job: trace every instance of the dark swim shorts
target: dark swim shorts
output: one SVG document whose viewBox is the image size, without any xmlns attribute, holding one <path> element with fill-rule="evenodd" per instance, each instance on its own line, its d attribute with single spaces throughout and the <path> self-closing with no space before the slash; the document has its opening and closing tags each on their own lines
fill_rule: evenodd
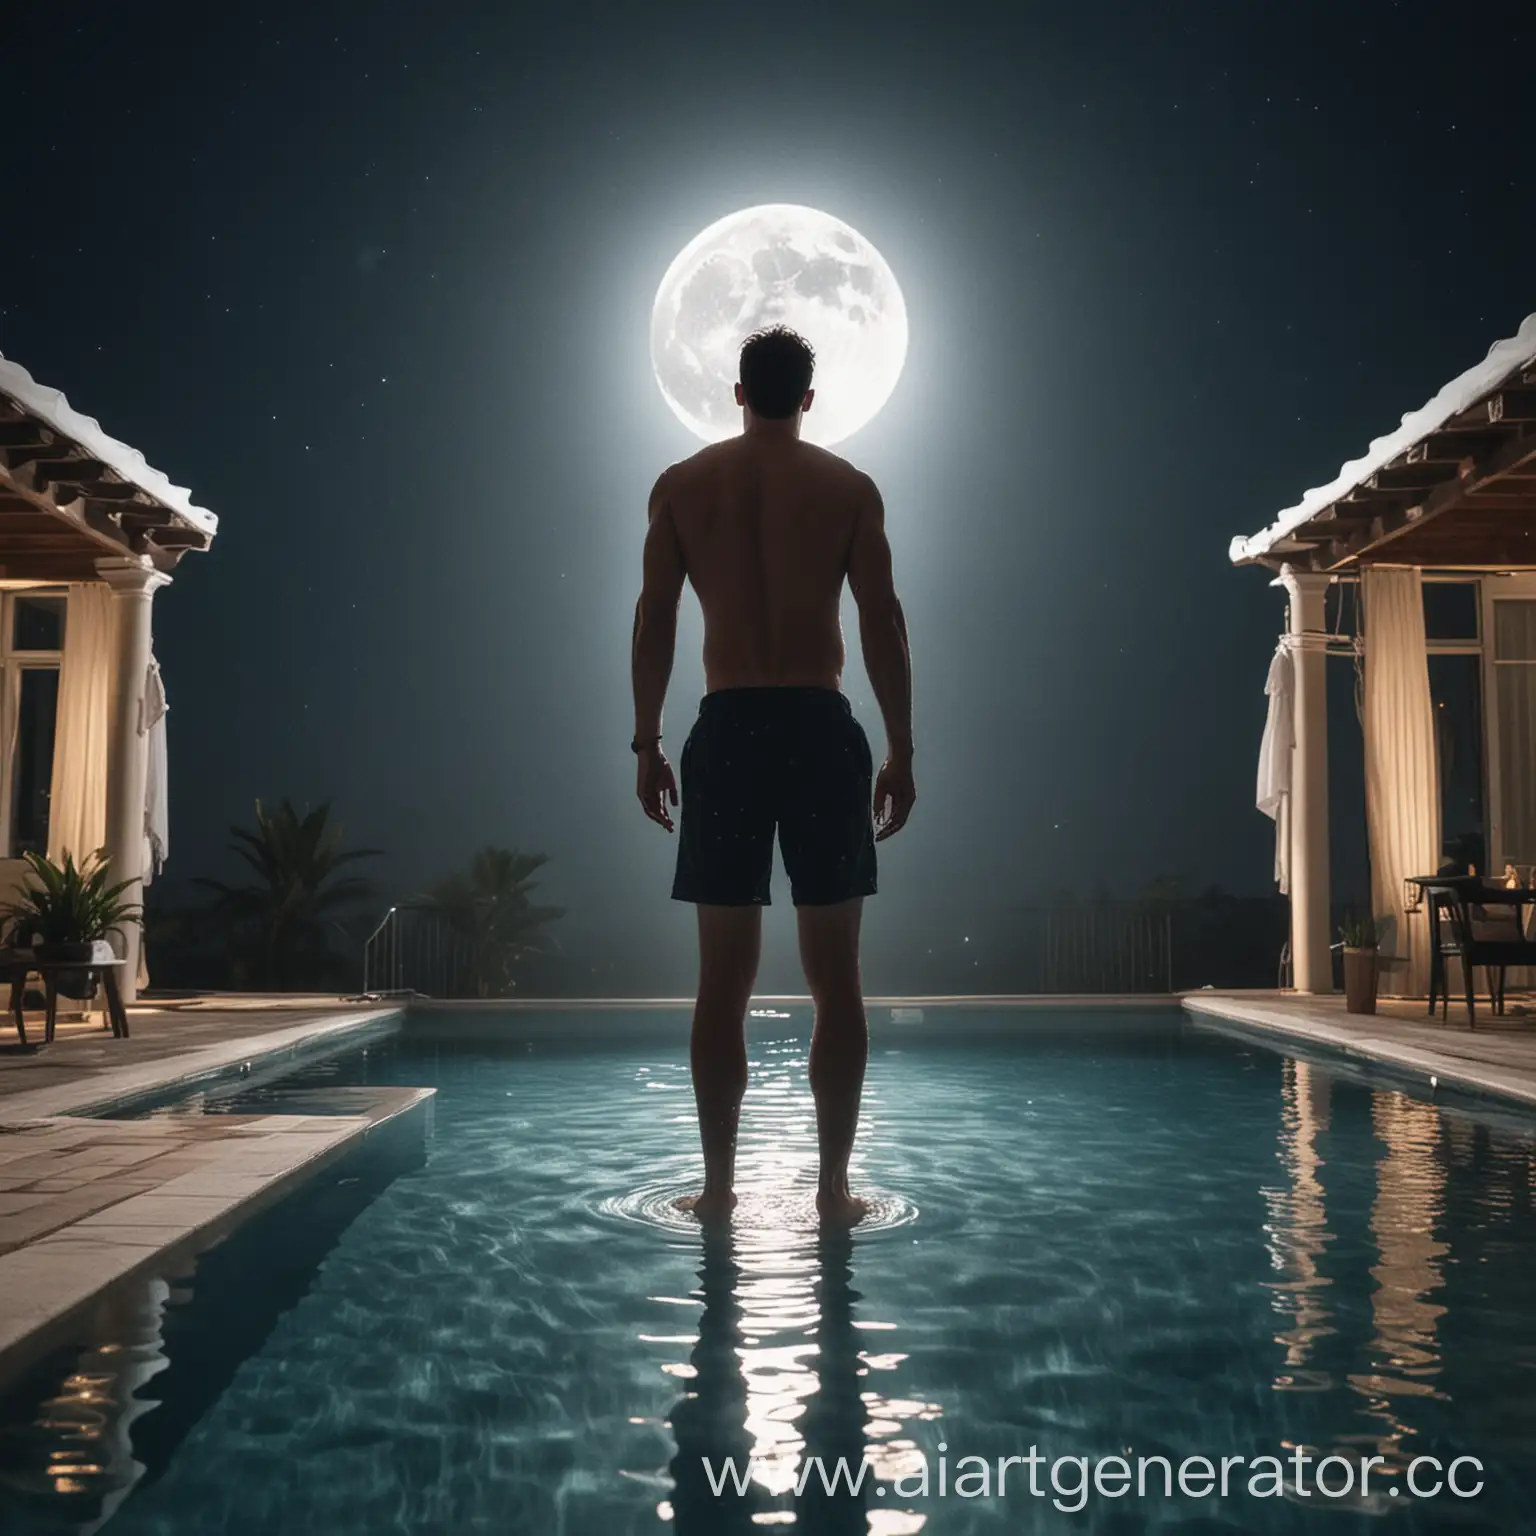
<svg viewBox="0 0 1536 1536">
<path fill-rule="evenodd" d="M 844 695 L 837 690 L 803 687 L 721 689 L 706 696 L 681 756 L 681 820 L 674 900 L 713 905 L 769 905 L 773 839 L 777 832 L 795 906 L 826 905 L 876 893 L 871 748 Z"/>
</svg>

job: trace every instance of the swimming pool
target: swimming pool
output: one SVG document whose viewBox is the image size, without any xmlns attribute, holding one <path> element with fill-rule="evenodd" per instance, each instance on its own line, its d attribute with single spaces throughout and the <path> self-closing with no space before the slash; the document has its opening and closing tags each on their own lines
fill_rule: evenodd
<svg viewBox="0 0 1536 1536">
<path fill-rule="evenodd" d="M 812 1215 L 815 1137 L 804 1070 L 806 1016 L 753 1021 L 735 1231 L 709 1242 L 669 1205 L 698 1175 L 684 1029 L 664 1017 L 517 1016 L 496 1021 L 501 1039 L 451 1040 L 435 1018 L 273 1084 L 216 1085 L 168 1113 L 281 1106 L 371 1083 L 438 1088 L 429 1155 L 393 1161 L 370 1148 L 330 1168 L 202 1257 L 193 1272 L 135 1286 L 82 1349 L 53 1357 L 0 1407 L 0 1530 L 85 1531 L 109 1513 L 111 1533 L 664 1532 L 990 1533 L 1008 1531 L 1506 1531 L 1523 1528 L 1536 1462 L 1528 1437 L 1536 1404 L 1531 1126 L 1426 1102 L 1328 1063 L 1295 1059 L 1165 1013 L 1138 1015 L 929 1014 L 916 1028 L 876 1022 L 854 1186 L 876 1196 L 875 1220 L 846 1238 L 818 1234 Z M 1291 1457 L 1319 1457 L 1378 1458 L 1367 1499 L 1300 1493 L 1231 1473 L 1228 1498 L 1204 1493 L 1196 1459 Z M 1477 1457 L 1482 1493 L 1415 1498 L 1403 1485 L 1411 1461 Z M 1077 1458 L 1119 1458 L 1133 1471 L 1127 1491 L 1090 1486 L 1076 1515 Z M 859 1496 L 818 1492 L 840 1456 L 869 1467 Z M 1034 1448 L 1039 1497 L 1018 1463 L 980 1493 L 978 1469 Z M 1168 1497 L 1157 1456 L 1186 1476 Z M 723 1464 L 729 1456 L 749 1479 L 738 1497 Z"/>
</svg>

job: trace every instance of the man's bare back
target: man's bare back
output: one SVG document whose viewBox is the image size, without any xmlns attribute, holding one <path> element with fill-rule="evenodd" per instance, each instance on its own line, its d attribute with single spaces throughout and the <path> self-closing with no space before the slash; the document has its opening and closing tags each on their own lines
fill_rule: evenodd
<svg viewBox="0 0 1536 1536">
<path fill-rule="evenodd" d="M 780 441 L 758 441 L 746 435 L 707 447 L 666 471 L 660 492 L 669 511 L 687 576 L 699 599 L 705 619 L 704 664 L 707 690 L 770 686 L 840 687 L 845 659 L 839 604 L 861 512 L 869 513 L 878 500 L 870 478 L 831 452 L 787 436 Z"/>
<path fill-rule="evenodd" d="M 874 791 L 881 838 L 900 830 L 912 808 L 910 663 L 904 614 L 895 591 L 882 500 L 872 479 L 838 456 L 799 440 L 798 434 L 761 428 L 703 449 L 663 471 L 651 493 L 633 650 L 636 706 L 636 749 L 659 743 L 662 708 L 673 659 L 677 608 L 685 581 L 692 584 L 704 611 L 706 691 L 711 695 L 741 688 L 810 688 L 839 691 L 846 657 L 840 618 L 840 598 L 845 579 L 858 605 L 861 641 L 867 672 L 886 727 L 888 748 Z M 671 832 L 677 785 L 660 748 L 641 752 L 639 794 L 647 815 Z"/>
</svg>

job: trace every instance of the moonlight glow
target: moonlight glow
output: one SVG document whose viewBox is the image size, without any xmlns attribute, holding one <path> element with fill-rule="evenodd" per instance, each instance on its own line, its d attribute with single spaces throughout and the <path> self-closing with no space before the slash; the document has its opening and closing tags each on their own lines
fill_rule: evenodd
<svg viewBox="0 0 1536 1536">
<path fill-rule="evenodd" d="M 781 322 L 804 335 L 816 351 L 815 399 L 801 426 L 804 439 L 826 447 L 841 441 L 869 422 L 888 400 L 901 373 L 909 340 L 906 307 L 893 273 L 879 252 L 861 234 L 829 214 L 799 205 L 762 205 L 731 214 L 700 232 L 671 263 L 656 295 L 651 324 L 651 362 L 664 399 L 683 424 L 706 441 L 719 441 L 740 431 L 742 417 L 733 395 L 741 343 L 754 330 Z"/>
</svg>

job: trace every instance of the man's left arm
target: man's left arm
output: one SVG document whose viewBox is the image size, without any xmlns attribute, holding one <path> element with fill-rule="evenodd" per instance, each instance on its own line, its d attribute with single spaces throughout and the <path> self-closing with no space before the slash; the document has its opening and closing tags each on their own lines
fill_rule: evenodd
<svg viewBox="0 0 1536 1536">
<path fill-rule="evenodd" d="M 662 472 L 651 494 L 648 511 L 649 525 L 644 545 L 642 593 L 637 603 L 632 642 L 632 677 L 635 711 L 635 742 L 639 758 L 638 794 L 646 814 L 669 830 L 673 827 L 665 802 L 676 803 L 676 790 L 670 768 L 659 748 L 664 702 L 674 658 L 678 609 L 686 573 L 679 539 L 667 497 L 669 472 Z"/>
</svg>

